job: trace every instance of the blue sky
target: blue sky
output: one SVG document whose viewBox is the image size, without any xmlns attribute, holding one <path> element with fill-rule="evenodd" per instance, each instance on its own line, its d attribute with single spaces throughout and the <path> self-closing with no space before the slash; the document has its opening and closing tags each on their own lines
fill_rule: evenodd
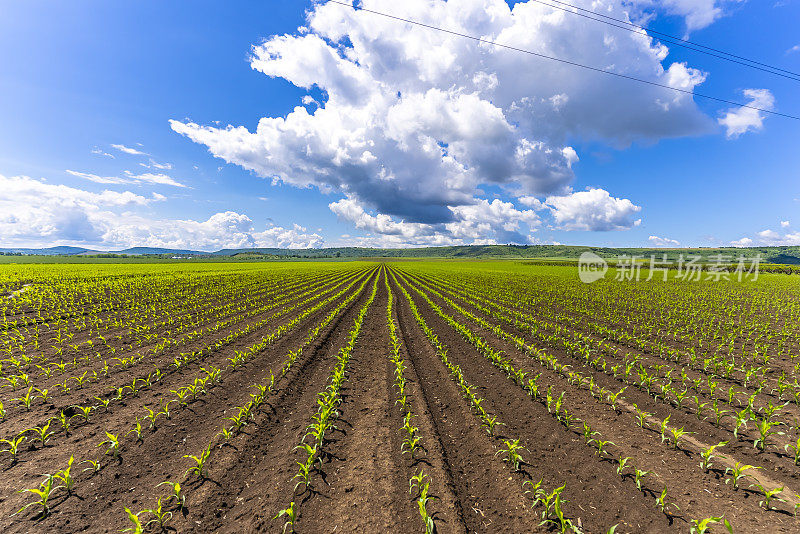
<svg viewBox="0 0 800 534">
<path fill-rule="evenodd" d="M 752 244 L 800 244 L 800 150 L 800 122 L 775 116 L 747 116 L 731 106 L 687 97 L 659 110 L 669 93 L 560 66 L 521 53 L 485 51 L 468 42 L 361 13 L 339 6 L 316 7 L 315 21 L 307 18 L 312 2 L 167 2 L 7 2 L 0 24 L 0 246 L 84 245 L 102 250 L 141 245 L 212 249 L 241 246 L 412 245 L 507 241 L 628 246 Z M 461 0 L 461 7 L 431 0 L 415 0 L 402 4 L 373 0 L 364 5 L 409 18 L 428 21 L 596 66 L 687 84 L 698 92 L 740 102 L 753 100 L 742 92 L 753 89 L 779 112 L 800 115 L 800 83 L 672 47 L 664 59 L 632 42 L 630 33 L 585 20 L 530 2 L 490 19 L 497 0 Z M 681 0 L 621 4 L 607 0 L 610 14 L 628 13 L 657 29 L 800 73 L 800 2 Z M 728 136 L 718 118 L 733 112 L 743 133 Z M 347 52 L 352 43 L 368 43 L 366 51 Z M 264 118 L 287 120 L 255 130 Z M 690 70 L 666 71 L 675 62 Z M 372 33 L 374 25 L 386 25 L 379 36 Z M 659 61 L 665 72 L 649 74 Z M 527 157 L 515 157 L 524 147 L 531 149 Z M 288 117 L 301 104 L 308 111 Z M 234 137 L 224 127 L 241 128 Z M 455 12 L 473 13 L 461 20 Z"/>
</svg>

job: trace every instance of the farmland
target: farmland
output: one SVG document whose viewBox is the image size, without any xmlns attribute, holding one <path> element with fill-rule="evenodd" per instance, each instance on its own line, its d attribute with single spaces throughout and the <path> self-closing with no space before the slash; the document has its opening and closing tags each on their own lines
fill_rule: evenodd
<svg viewBox="0 0 800 534">
<path fill-rule="evenodd" d="M 0 525 L 4 532 L 158 532 L 168 528 L 183 532 L 611 532 L 739 532 L 797 532 L 800 503 L 800 331 L 800 282 L 795 276 L 764 274 L 755 281 L 668 280 L 579 282 L 575 268 L 505 262 L 427 261 L 49 265 L 0 265 L 0 470 Z"/>
</svg>

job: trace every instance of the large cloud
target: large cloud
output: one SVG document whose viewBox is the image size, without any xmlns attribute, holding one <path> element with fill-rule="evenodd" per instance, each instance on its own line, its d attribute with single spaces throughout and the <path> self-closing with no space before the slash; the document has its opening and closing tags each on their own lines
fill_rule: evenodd
<svg viewBox="0 0 800 534">
<path fill-rule="evenodd" d="M 402 221 L 398 222 L 385 214 L 371 214 L 354 198 L 346 198 L 329 204 L 330 209 L 341 219 L 351 223 L 358 229 L 373 234 L 381 235 L 384 239 L 369 242 L 369 246 L 451 245 L 472 243 L 476 244 L 505 243 L 525 243 L 528 239 L 520 233 L 523 228 L 534 229 L 539 225 L 539 218 L 533 210 L 519 210 L 511 203 L 495 199 L 491 202 L 481 199 L 471 205 L 451 207 L 452 217 L 451 222 L 434 224 Z"/>
<path fill-rule="evenodd" d="M 632 218 L 642 209 L 629 200 L 610 196 L 608 192 L 602 189 L 593 188 L 586 191 L 575 192 L 568 195 L 547 197 L 545 204 L 551 211 L 554 219 L 558 227 L 565 230 L 601 231 L 620 230 L 625 230 L 640 224 L 641 220 Z"/>
<path fill-rule="evenodd" d="M 688 95 L 653 86 L 640 85 L 519 52 L 412 25 L 340 5 L 320 3 L 309 12 L 307 25 L 292 35 L 275 36 L 253 48 L 251 67 L 271 77 L 282 78 L 316 96 L 322 90 L 322 103 L 309 98 L 284 117 L 263 117 L 253 131 L 241 126 L 218 127 L 172 120 L 172 129 L 207 147 L 216 156 L 272 179 L 300 187 L 312 186 L 339 193 L 365 210 L 391 218 L 378 220 L 369 230 L 384 235 L 402 235 L 409 224 L 441 226 L 453 223 L 458 231 L 470 209 L 482 215 L 481 186 L 498 186 L 515 196 L 564 194 L 574 177 L 572 167 L 579 158 L 569 139 L 590 139 L 622 147 L 634 141 L 698 134 L 714 126 Z M 504 0 L 410 0 L 403 2 L 365 0 L 362 6 L 520 48 L 604 68 L 690 91 L 704 80 L 704 74 L 681 63 L 662 65 L 668 50 L 643 34 L 624 32 L 531 1 L 516 3 L 512 10 Z M 625 2 L 580 0 L 579 5 L 626 19 Z"/>
<path fill-rule="evenodd" d="M 296 225 L 290 228 L 272 225 L 259 232 L 249 217 L 232 211 L 216 213 L 204 221 L 177 219 L 158 219 L 141 215 L 135 211 L 154 202 L 163 201 L 167 198 L 156 193 L 148 197 L 129 192 L 104 191 L 96 193 L 63 185 L 56 185 L 27 177 L 7 177 L 0 175 L 0 246 L 49 246 L 55 244 L 71 244 L 110 249 L 141 246 L 188 248 L 212 251 L 221 248 L 260 247 L 303 248 L 320 246 L 324 243 L 320 236 Z"/>
</svg>

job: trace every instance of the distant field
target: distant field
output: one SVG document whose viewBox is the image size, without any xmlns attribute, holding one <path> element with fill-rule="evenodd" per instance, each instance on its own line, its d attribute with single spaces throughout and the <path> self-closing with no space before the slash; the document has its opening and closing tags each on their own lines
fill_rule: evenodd
<svg viewBox="0 0 800 534">
<path fill-rule="evenodd" d="M 538 265 L 520 261 L 417 261 L 204 263 L 0 264 L 0 440 L 0 526 L 3 532 L 117 532 L 141 522 L 149 533 L 172 527 L 181 532 L 281 532 L 288 520 L 296 532 L 437 532 L 609 532 L 688 532 L 695 521 L 721 516 L 737 532 L 798 532 L 795 508 L 800 505 L 800 382 L 800 277 L 761 273 L 756 280 L 682 281 L 670 270 L 667 280 L 616 281 L 617 269 L 592 284 L 580 283 L 576 266 Z"/>
</svg>

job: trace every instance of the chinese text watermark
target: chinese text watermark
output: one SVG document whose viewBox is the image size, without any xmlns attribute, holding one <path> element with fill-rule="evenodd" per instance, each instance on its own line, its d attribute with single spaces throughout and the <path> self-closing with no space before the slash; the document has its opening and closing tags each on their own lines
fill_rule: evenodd
<svg viewBox="0 0 800 534">
<path fill-rule="evenodd" d="M 649 281 L 655 279 L 666 281 L 670 278 L 675 280 L 690 281 L 757 281 L 759 274 L 759 266 L 761 262 L 761 254 L 751 257 L 717 254 L 711 255 L 706 258 L 701 255 L 679 255 L 677 259 L 671 259 L 665 254 L 659 258 L 654 254 L 649 257 L 633 255 L 622 255 L 611 259 L 612 263 L 592 252 L 581 253 L 578 264 L 578 273 L 581 281 L 588 284 L 604 278 L 611 266 L 615 269 L 613 279 L 617 281 Z"/>
</svg>

